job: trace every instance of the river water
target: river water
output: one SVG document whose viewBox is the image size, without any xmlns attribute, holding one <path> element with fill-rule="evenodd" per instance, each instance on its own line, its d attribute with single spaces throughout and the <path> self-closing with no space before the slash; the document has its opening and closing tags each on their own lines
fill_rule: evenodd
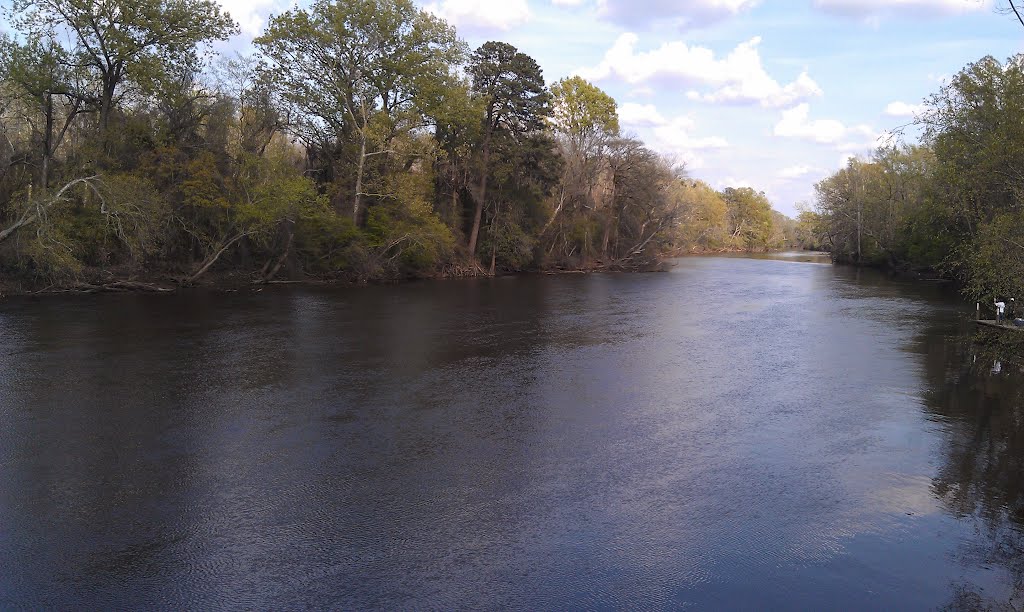
<svg viewBox="0 0 1024 612">
<path fill-rule="evenodd" d="M 769 258 L 685 258 L 668 273 L 538 276 L 334 289 L 282 287 L 253 291 L 0 300 L 0 608 L 233 609 L 582 608 L 915 609 L 1020 604 L 1024 575 L 1024 377 L 1021 367 L 971 343 L 973 308 L 939 285 L 896 281 L 794 255 Z"/>
</svg>

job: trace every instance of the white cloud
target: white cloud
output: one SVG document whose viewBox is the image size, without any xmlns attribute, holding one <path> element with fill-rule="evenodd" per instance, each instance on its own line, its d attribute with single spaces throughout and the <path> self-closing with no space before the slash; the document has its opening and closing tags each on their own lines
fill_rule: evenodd
<svg viewBox="0 0 1024 612">
<path fill-rule="evenodd" d="M 765 107 L 783 107 L 808 98 L 820 96 L 824 93 L 819 86 L 809 76 L 806 72 L 802 72 L 796 80 L 780 88 L 776 82 L 767 83 L 756 79 L 752 79 L 735 84 L 728 85 L 708 94 L 699 94 L 695 99 L 706 102 L 715 103 L 741 103 L 746 101 L 757 100 Z"/>
<path fill-rule="evenodd" d="M 841 154 L 838 163 L 838 168 L 841 169 L 846 168 L 850 161 L 859 159 L 859 156 L 857 154 L 850 152 L 845 152 Z"/>
<path fill-rule="evenodd" d="M 654 149 L 685 162 L 688 168 L 693 169 L 704 167 L 704 160 L 700 153 L 708 151 L 727 148 L 729 144 L 727 140 L 719 136 L 697 137 L 691 135 L 696 126 L 695 120 L 685 116 L 680 116 L 667 121 L 653 128 L 654 137 L 651 142 Z"/>
<path fill-rule="evenodd" d="M 639 97 L 650 97 L 655 96 L 656 92 L 654 88 L 646 86 L 642 86 L 633 89 L 629 91 L 627 95 L 634 98 Z"/>
<path fill-rule="evenodd" d="M 781 119 L 774 127 L 774 134 L 777 136 L 835 145 L 845 149 L 869 147 L 873 146 L 880 135 L 869 126 L 861 125 L 849 127 L 837 120 L 831 119 L 809 119 L 809 104 L 803 103 L 791 109 L 783 111 Z"/>
<path fill-rule="evenodd" d="M 914 117 L 922 115 L 927 110 L 927 106 L 923 104 L 913 105 L 900 101 L 895 101 L 888 104 L 885 109 L 885 114 L 889 116 L 898 117 Z"/>
<path fill-rule="evenodd" d="M 597 0 L 596 4 L 599 16 L 614 23 L 631 27 L 659 22 L 665 22 L 672 26 L 688 28 L 706 25 L 738 14 L 759 4 L 760 0 L 647 0 L 641 4 L 633 0 Z"/>
<path fill-rule="evenodd" d="M 694 121 L 687 117 L 677 117 L 654 129 L 654 133 L 658 141 L 669 149 L 702 150 L 719 149 L 729 147 L 729 142 L 723 138 L 717 136 L 698 138 L 693 137 L 690 133 L 695 127 Z"/>
<path fill-rule="evenodd" d="M 507 31 L 528 21 L 533 17 L 526 0 L 504 0 L 497 2 L 486 0 L 443 0 L 425 5 L 426 10 L 444 19 L 455 26 L 470 29 Z"/>
<path fill-rule="evenodd" d="M 666 43 L 653 51 L 637 52 L 638 35 L 626 32 L 620 36 L 597 66 L 578 70 L 579 75 L 593 81 L 617 78 L 633 85 L 654 81 L 664 80 L 715 87 L 714 91 L 707 93 L 692 91 L 687 94 L 691 99 L 714 103 L 756 103 L 769 108 L 783 107 L 823 94 L 822 90 L 805 71 L 789 84 L 781 85 L 764 70 L 758 49 L 761 39 L 756 37 L 740 44 L 724 58 L 716 59 L 713 50 L 698 46 L 689 46 L 680 41 Z"/>
<path fill-rule="evenodd" d="M 916 18 L 958 15 L 987 11 L 992 7 L 992 0 L 814 0 L 814 6 L 824 11 L 839 15 L 860 18 L 869 18 L 900 13 L 912 15 Z"/>
<path fill-rule="evenodd" d="M 719 183 L 720 188 L 731 188 L 738 189 L 747 187 L 756 189 L 754 182 L 746 178 L 741 178 L 730 176 L 726 176 Z"/>
<path fill-rule="evenodd" d="M 653 137 L 646 139 L 652 148 L 676 160 L 685 162 L 688 168 L 693 169 L 703 167 L 704 161 L 700 154 L 707 151 L 723 149 L 730 146 L 726 139 L 718 136 L 697 137 L 693 135 L 698 123 L 691 117 L 685 115 L 667 118 L 652 104 L 622 103 L 617 109 L 621 125 L 638 128 L 649 128 Z"/>
<path fill-rule="evenodd" d="M 669 123 L 652 104 L 624 103 L 618 107 L 619 122 L 623 125 L 638 127 L 651 127 L 664 125 Z"/>
<path fill-rule="evenodd" d="M 277 0 L 218 0 L 221 5 L 239 25 L 243 34 L 253 37 L 261 35 L 267 24 L 268 16 L 271 12 L 277 12 L 287 7 L 290 2 Z"/>
<path fill-rule="evenodd" d="M 784 180 L 791 180 L 799 178 L 815 172 L 815 168 L 807 165 L 794 165 L 781 169 L 778 174 L 778 177 Z"/>
</svg>

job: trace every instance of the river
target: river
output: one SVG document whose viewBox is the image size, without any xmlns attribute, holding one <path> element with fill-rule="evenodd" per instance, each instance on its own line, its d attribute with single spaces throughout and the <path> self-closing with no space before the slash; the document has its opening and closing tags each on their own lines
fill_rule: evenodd
<svg viewBox="0 0 1024 612">
<path fill-rule="evenodd" d="M 0 608 L 108 609 L 481 608 L 923 609 L 1012 603 L 1020 610 L 1024 567 L 1024 373 L 971 343 L 973 307 L 939 284 L 902 282 L 800 256 L 683 258 L 667 273 L 527 276 L 355 288 L 275 287 L 254 291 L 3 299 L 0 315 Z"/>
</svg>

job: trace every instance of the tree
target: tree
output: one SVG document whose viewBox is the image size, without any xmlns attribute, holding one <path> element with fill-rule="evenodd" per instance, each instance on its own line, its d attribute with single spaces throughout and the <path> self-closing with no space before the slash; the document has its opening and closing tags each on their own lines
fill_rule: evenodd
<svg viewBox="0 0 1024 612">
<path fill-rule="evenodd" d="M 85 108 L 80 85 L 77 81 L 81 73 L 68 65 L 68 59 L 63 49 L 51 40 L 29 39 L 23 44 L 4 38 L 0 40 L 0 68 L 6 76 L 5 80 L 15 88 L 15 96 L 24 98 L 25 106 L 36 109 L 35 113 L 25 115 L 30 123 L 36 123 L 35 117 L 40 116 L 42 126 L 34 125 L 33 129 L 41 134 L 39 150 L 39 187 L 45 195 L 49 185 L 53 157 L 75 119 Z"/>
<path fill-rule="evenodd" d="M 483 126 L 480 118 L 483 114 L 482 100 L 471 95 L 469 83 L 455 82 L 437 92 L 437 101 L 432 119 L 435 127 L 434 135 L 439 151 L 435 159 L 437 176 L 439 181 L 438 191 L 445 193 L 444 201 L 439 201 L 438 210 L 450 226 L 461 229 L 464 235 L 468 235 L 463 218 L 464 198 L 472 183 L 474 153 L 480 142 Z"/>
<path fill-rule="evenodd" d="M 550 96 L 545 87 L 541 69 L 534 59 L 518 51 L 514 46 L 504 43 L 491 41 L 484 44 L 474 52 L 470 60 L 469 69 L 474 94 L 480 97 L 484 110 L 481 175 L 468 245 L 469 253 L 475 254 L 477 246 L 483 209 L 487 198 L 487 186 L 490 169 L 491 147 L 496 134 L 503 133 L 511 137 L 543 130 L 544 120 L 550 113 L 549 101 Z"/>
<path fill-rule="evenodd" d="M 1016 56 L 1003 64 L 991 57 L 986 57 L 965 67 L 938 93 L 928 99 L 929 110 L 916 120 L 924 129 L 924 142 L 933 150 L 936 161 L 936 178 L 963 234 L 969 236 L 976 232 L 978 224 L 991 219 L 995 214 L 1015 207 L 1024 192 L 1024 171 L 1018 161 L 1024 157 L 1024 126 L 1019 119 L 1024 113 L 1024 56 Z"/>
<path fill-rule="evenodd" d="M 613 98 L 581 77 L 576 76 L 560 80 L 551 87 L 551 94 L 553 99 L 551 121 L 556 131 L 566 139 L 574 152 L 593 155 L 594 149 L 600 147 L 607 138 L 617 136 L 619 131 L 619 127 L 616 102 Z"/>
<path fill-rule="evenodd" d="M 795 206 L 798 212 L 795 229 L 795 237 L 798 245 L 803 249 L 819 251 L 825 249 L 824 222 L 821 215 L 813 210 L 807 203 L 799 203 Z"/>
<path fill-rule="evenodd" d="M 680 206 L 680 210 L 676 235 L 676 248 L 687 251 L 707 251 L 723 248 L 728 231 L 727 216 L 727 205 L 721 194 L 704 182 L 680 180 L 674 183 L 673 189 Z"/>
<path fill-rule="evenodd" d="M 266 68 L 252 57 L 237 55 L 220 63 L 220 89 L 235 101 L 238 114 L 237 139 L 236 143 L 240 153 L 258 156 L 263 156 L 275 135 L 283 131 L 289 123 L 289 117 L 282 107 L 280 98 L 283 92 L 278 84 L 274 82 Z"/>
<path fill-rule="evenodd" d="M 188 284 L 219 268 L 232 268 L 264 283 L 282 274 L 358 280 L 481 273 L 489 251 L 491 272 L 541 266 L 633 269 L 650 265 L 674 248 L 717 248 L 723 244 L 729 209 L 720 195 L 689 182 L 683 171 L 636 140 L 620 136 L 615 99 L 580 77 L 562 79 L 547 90 L 538 62 L 507 43 L 487 42 L 470 55 L 452 27 L 411 0 L 311 0 L 271 19 L 253 57 L 209 62 L 205 47 L 237 30 L 217 0 L 10 0 L 3 11 L 11 32 L 0 34 L 0 273 L 35 281 L 108 286 L 110 273 L 154 274 Z"/>
<path fill-rule="evenodd" d="M 927 266 L 936 266 L 946 255 L 934 253 L 933 247 L 944 231 L 946 215 L 940 213 L 931 205 L 935 174 L 935 161 L 931 149 L 919 146 L 887 146 L 879 148 L 868 160 L 851 159 L 846 167 L 816 184 L 816 214 L 813 219 L 822 239 L 827 242 L 835 260 L 874 265 L 898 266 L 912 262 Z"/>
<path fill-rule="evenodd" d="M 226 39 L 237 31 L 237 26 L 215 0 L 135 0 L 128 2 L 117 0 L 12 0 L 12 24 L 33 39 L 58 40 L 67 36 L 72 46 L 66 50 L 66 65 L 90 70 L 97 81 L 89 96 L 99 113 L 99 123 L 103 138 L 107 138 L 111 113 L 121 97 L 123 85 L 127 80 L 144 87 L 161 78 L 168 66 L 174 65 L 197 69 L 200 63 L 198 45 Z"/>
<path fill-rule="evenodd" d="M 648 266 L 657 260 L 658 254 L 669 248 L 672 241 L 671 229 L 677 225 L 680 212 L 680 201 L 673 189 L 680 173 L 669 162 L 633 138 L 615 138 L 609 144 L 608 160 L 612 187 L 611 207 L 612 230 L 607 239 L 607 251 L 611 261 L 605 263 L 606 268 L 639 268 Z"/>
<path fill-rule="evenodd" d="M 1024 18 L 1021 13 L 1018 9 L 1013 0 L 1007 0 L 1011 10 L 1019 22 L 1024 26 Z"/>
<path fill-rule="evenodd" d="M 601 210 L 602 224 L 601 256 L 607 257 L 614 218 L 611 203 L 614 191 L 612 181 L 601 179 L 601 173 L 608 173 L 607 148 L 611 140 L 618 136 L 619 128 L 616 103 L 612 97 L 579 76 L 557 81 L 552 87 L 553 107 L 551 123 L 558 138 L 565 161 L 558 202 L 545 228 L 553 224 L 567 206 L 574 211 L 581 209 Z M 581 244 L 581 250 L 589 252 L 590 244 Z"/>
<path fill-rule="evenodd" d="M 764 193 L 756 191 L 750 187 L 734 188 L 730 187 L 723 190 L 723 197 L 727 204 L 729 227 L 731 235 L 744 249 L 751 250 L 768 248 L 772 232 L 772 210 L 771 205 Z"/>
<path fill-rule="evenodd" d="M 273 18 L 266 32 L 255 41 L 283 90 L 283 98 L 298 110 L 292 129 L 308 144 L 329 151 L 355 141 L 354 177 L 351 185 L 352 217 L 358 226 L 364 221 L 364 198 L 375 195 L 366 189 L 367 164 L 372 157 L 394 155 L 389 145 L 396 137 L 424 127 L 431 99 L 428 93 L 436 83 L 452 79 L 452 67 L 461 63 L 465 52 L 453 29 L 440 19 L 416 7 L 410 0 L 358 0 L 334 2 L 317 0 L 307 12 L 297 8 Z"/>
<path fill-rule="evenodd" d="M 563 162 L 550 135 L 545 132 L 534 132 L 515 139 L 501 133 L 493 141 L 494 155 L 491 164 L 492 183 L 487 230 L 481 241 L 490 247 L 491 254 L 489 271 L 493 276 L 499 259 L 507 269 L 520 269 L 533 261 L 543 232 L 541 228 L 548 213 L 547 202 L 559 182 Z"/>
</svg>

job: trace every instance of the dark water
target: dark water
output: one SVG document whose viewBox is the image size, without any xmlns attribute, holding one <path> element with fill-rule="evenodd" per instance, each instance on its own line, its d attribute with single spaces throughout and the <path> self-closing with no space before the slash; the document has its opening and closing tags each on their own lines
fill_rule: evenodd
<svg viewBox="0 0 1024 612">
<path fill-rule="evenodd" d="M 486 608 L 587 608 L 922 609 L 990 603 L 1020 606 L 1024 574 L 1024 373 L 970 343 L 970 309 L 938 285 L 890 282 L 875 275 L 789 259 L 689 258 L 666 274 L 527 277 L 349 289 L 268 289 L 261 293 L 93 296 L 80 298 L 6 299 L 0 307 L 0 608 Z"/>
</svg>

